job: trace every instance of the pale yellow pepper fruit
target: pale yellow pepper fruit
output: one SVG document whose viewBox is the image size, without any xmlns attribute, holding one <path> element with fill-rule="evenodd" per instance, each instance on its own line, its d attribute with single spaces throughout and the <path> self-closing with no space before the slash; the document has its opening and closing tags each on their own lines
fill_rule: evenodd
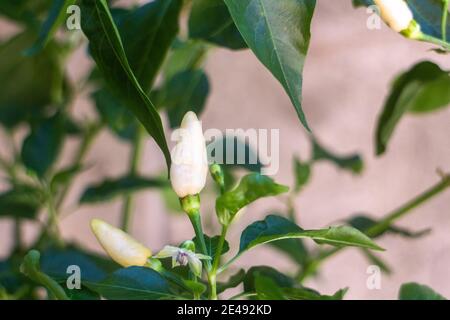
<svg viewBox="0 0 450 320">
<path fill-rule="evenodd" d="M 121 230 L 112 226 L 109 224 L 99 219 L 93 219 L 91 222 L 91 228 L 96 237 L 103 248 L 113 260 L 124 267 L 135 266 L 143 266 L 146 264 L 147 260 L 152 255 L 152 251 L 137 241 L 128 234 Z"/>
</svg>

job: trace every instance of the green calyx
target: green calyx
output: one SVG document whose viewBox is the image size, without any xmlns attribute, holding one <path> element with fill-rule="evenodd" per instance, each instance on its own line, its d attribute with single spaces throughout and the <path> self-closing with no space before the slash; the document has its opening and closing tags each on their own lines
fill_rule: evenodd
<svg viewBox="0 0 450 320">
<path fill-rule="evenodd" d="M 183 198 L 180 198 L 180 203 L 183 210 L 185 212 L 190 216 L 196 215 L 199 214 L 200 206 L 200 198 L 198 194 L 196 195 L 189 195 Z"/>
</svg>

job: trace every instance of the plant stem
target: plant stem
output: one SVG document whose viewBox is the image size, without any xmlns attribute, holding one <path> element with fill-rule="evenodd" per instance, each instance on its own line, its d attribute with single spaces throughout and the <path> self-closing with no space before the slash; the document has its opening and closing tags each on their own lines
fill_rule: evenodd
<svg viewBox="0 0 450 320">
<path fill-rule="evenodd" d="M 425 191 L 395 210 L 388 214 L 374 225 L 363 232 L 370 237 L 377 237 L 387 230 L 392 223 L 409 213 L 414 209 L 436 196 L 450 187 L 450 175 L 445 175 L 440 182 Z M 300 282 L 315 272 L 321 263 L 329 257 L 340 251 L 343 247 L 336 247 L 329 250 L 323 251 L 314 259 L 307 266 L 299 275 L 297 280 Z"/>
<path fill-rule="evenodd" d="M 447 42 L 447 21 L 449 5 L 449 0 L 442 0 L 443 1 L 443 5 L 442 24 L 442 37 L 443 41 Z"/>
<path fill-rule="evenodd" d="M 196 211 L 198 212 L 190 213 L 189 212 L 188 216 L 194 229 L 196 237 L 200 244 L 201 253 L 205 255 L 209 255 L 207 249 L 201 222 L 200 212 Z M 210 295 L 210 299 L 215 300 L 217 299 L 216 288 L 216 277 L 211 271 L 212 266 L 210 260 L 205 260 L 206 270 L 208 279 L 211 289 Z"/>
<path fill-rule="evenodd" d="M 447 51 L 450 51 L 450 43 L 447 42 L 441 39 L 431 36 L 421 33 L 421 34 L 417 39 L 417 40 L 425 42 L 428 42 L 437 45 L 441 47 Z"/>
<path fill-rule="evenodd" d="M 143 131 L 140 126 L 134 138 L 131 158 L 129 166 L 129 175 L 133 176 L 138 173 L 139 164 L 143 148 L 144 135 Z M 124 201 L 122 211 L 122 221 L 121 226 L 126 233 L 129 229 L 130 223 L 133 210 L 133 197 L 130 193 L 124 197 Z"/>
</svg>

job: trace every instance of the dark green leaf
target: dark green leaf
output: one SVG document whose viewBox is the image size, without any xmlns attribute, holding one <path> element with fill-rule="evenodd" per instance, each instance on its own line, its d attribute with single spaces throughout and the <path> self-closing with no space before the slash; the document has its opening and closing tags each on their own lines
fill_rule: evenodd
<svg viewBox="0 0 450 320">
<path fill-rule="evenodd" d="M 174 128 L 179 126 L 183 117 L 188 111 L 192 111 L 199 115 L 202 113 L 209 93 L 209 81 L 207 75 L 201 70 L 188 70 L 176 74 L 165 83 L 158 93 L 158 98 L 159 106 L 167 108 L 170 125 L 173 129 Z"/>
<path fill-rule="evenodd" d="M 23 51 L 31 45 L 35 37 L 34 32 L 28 31 L 16 36 L 0 45 L 0 84 L 0 123 L 11 129 L 20 123 L 27 121 L 34 122 L 42 118 L 51 111 L 52 104 L 62 103 L 68 93 L 68 85 L 65 81 L 61 64 L 61 54 L 65 52 L 52 41 L 43 51 L 32 57 L 27 57 L 23 55 Z"/>
<path fill-rule="evenodd" d="M 232 190 L 226 192 L 216 199 L 216 211 L 220 221 L 224 224 L 230 223 L 238 211 L 249 204 L 263 197 L 274 196 L 288 191 L 288 187 L 276 183 L 270 178 L 256 173 L 252 173 L 242 178 L 238 186 Z"/>
<path fill-rule="evenodd" d="M 159 188 L 167 185 L 167 181 L 160 179 L 152 179 L 134 176 L 127 176 L 116 179 L 106 180 L 97 185 L 89 186 L 84 192 L 80 199 L 80 203 L 90 203 L 107 201 L 119 195 L 127 194 L 147 188 Z"/>
<path fill-rule="evenodd" d="M 182 5 L 183 0 L 156 0 L 148 3 L 122 16 L 118 23 L 118 28 L 119 32 L 122 37 L 126 55 L 130 64 L 131 68 L 136 76 L 138 81 L 145 92 L 149 92 L 152 86 L 158 72 L 170 47 L 178 32 L 178 20 Z"/>
<path fill-rule="evenodd" d="M 246 141 L 242 141 L 239 137 L 230 135 L 218 138 L 208 143 L 207 148 L 208 159 L 209 163 L 217 163 L 221 165 L 224 170 L 240 167 L 253 172 L 260 172 L 263 166 L 257 153 Z"/>
<path fill-rule="evenodd" d="M 155 140 L 165 155 L 167 167 L 170 168 L 170 153 L 167 144 L 161 119 L 152 103 L 140 85 L 130 66 L 118 31 L 114 23 L 105 0 L 94 1 L 86 0 L 81 0 L 82 27 L 83 31 L 89 40 L 89 45 L 90 51 L 101 73 L 112 89 L 121 99 L 122 103 L 133 112 L 149 133 Z"/>
<path fill-rule="evenodd" d="M 189 19 L 189 37 L 195 39 L 201 39 L 233 50 L 247 48 L 246 44 L 235 25 L 223 0 L 194 0 Z"/>
<path fill-rule="evenodd" d="M 67 300 L 68 298 L 64 290 L 57 282 L 47 275 L 41 271 L 40 266 L 40 253 L 35 250 L 30 250 L 24 258 L 24 260 L 20 268 L 21 272 L 34 281 L 42 285 L 48 289 L 57 299 L 63 300 Z"/>
<path fill-rule="evenodd" d="M 189 70 L 195 70 L 201 67 L 201 62 L 202 62 L 208 48 L 202 43 L 198 41 L 190 41 L 184 42 L 179 40 L 175 40 L 173 44 L 171 51 L 168 56 L 167 60 L 164 64 L 163 69 L 163 73 L 165 81 L 168 81 L 177 74 Z"/>
<path fill-rule="evenodd" d="M 35 0 L 31 1 L 27 0 L 2 0 L 0 3 L 0 15 L 5 16 L 20 23 L 22 23 L 32 27 L 36 24 L 38 18 L 43 12 L 47 11 L 51 4 L 51 0 Z"/>
<path fill-rule="evenodd" d="M 295 262 L 301 266 L 304 266 L 309 260 L 308 254 L 309 254 L 307 249 L 302 240 L 302 239 L 293 238 L 291 239 L 284 239 L 272 242 L 270 242 L 270 245 L 286 255 L 290 258 Z"/>
<path fill-rule="evenodd" d="M 342 300 L 348 290 L 347 288 L 339 290 L 332 295 L 323 295 L 315 290 L 309 288 L 305 288 L 301 287 L 302 288 L 284 288 L 283 293 L 286 299 L 293 300 Z"/>
<path fill-rule="evenodd" d="M 76 0 L 54 0 L 47 18 L 43 24 L 40 30 L 39 35 L 37 40 L 31 48 L 26 51 L 27 54 L 31 55 L 35 54 L 39 52 L 44 48 L 67 18 L 67 8 L 72 5 L 76 3 Z"/>
<path fill-rule="evenodd" d="M 99 282 L 84 281 L 84 284 L 93 291 L 98 293 L 106 299 L 115 300 L 150 300 L 171 298 L 172 296 L 169 290 L 169 283 L 157 272 L 148 268 L 135 266 L 127 268 L 120 269 L 111 274 L 105 279 Z"/>
<path fill-rule="evenodd" d="M 110 273 L 120 268 L 119 265 L 107 258 L 94 254 L 73 246 L 70 246 L 64 249 L 49 248 L 42 253 L 41 266 L 42 271 L 49 275 L 58 282 L 65 283 L 70 275 L 66 272 L 69 266 L 74 265 L 80 267 L 82 279 L 82 285 L 85 280 L 94 282 L 102 280 Z"/>
<path fill-rule="evenodd" d="M 0 195 L 0 217 L 7 216 L 12 217 L 32 219 L 36 218 L 36 216 L 39 210 L 45 203 L 45 199 L 41 191 L 34 186 L 22 185 L 18 185 L 13 188 L 1 194 Z"/>
<path fill-rule="evenodd" d="M 245 292 L 255 292 L 255 279 L 258 275 L 260 276 L 264 276 L 271 279 L 275 282 L 278 287 L 286 288 L 293 287 L 295 284 L 294 280 L 290 277 L 282 273 L 271 267 L 265 266 L 254 266 L 248 270 L 244 280 L 244 288 Z"/>
<path fill-rule="evenodd" d="M 360 216 L 355 216 L 351 218 L 348 222 L 348 224 L 362 232 L 364 232 L 368 230 L 380 222 L 370 217 L 366 216 L 358 215 Z M 426 229 L 419 231 L 415 232 L 402 228 L 390 225 L 392 226 L 387 226 L 386 230 L 381 233 L 377 235 L 377 237 L 387 233 L 396 234 L 408 238 L 418 238 L 427 234 L 430 232 L 430 229 Z"/>
<path fill-rule="evenodd" d="M 301 162 L 298 158 L 294 158 L 294 162 L 295 182 L 295 191 L 297 192 L 301 190 L 301 188 L 309 182 L 311 174 L 311 166 L 309 163 L 305 163 Z"/>
<path fill-rule="evenodd" d="M 119 137 L 126 140 L 133 140 L 137 133 L 139 124 L 133 114 L 127 109 L 123 107 L 123 106 L 107 88 L 102 88 L 91 95 L 94 99 L 96 107 L 102 119 L 113 132 Z"/>
<path fill-rule="evenodd" d="M 316 2 L 315 0 L 286 0 L 282 1 L 276 0 L 224 0 L 237 27 L 246 42 L 258 58 L 280 82 L 288 94 L 303 125 L 309 129 L 301 104 L 302 88 L 302 71 L 309 45 L 310 37 L 310 26 Z"/>
<path fill-rule="evenodd" d="M 378 121 L 376 135 L 376 151 L 377 155 L 383 154 L 387 147 L 389 141 L 399 121 L 406 112 L 429 112 L 447 106 L 450 102 L 450 77 L 448 71 L 444 71 L 440 67 L 433 63 L 428 61 L 424 61 L 417 64 L 407 71 L 398 76 L 392 86 L 390 94 L 384 105 L 382 113 Z"/>
<path fill-rule="evenodd" d="M 406 283 L 401 286 L 399 294 L 399 299 L 402 300 L 447 300 L 447 299 L 429 287 L 424 285 L 421 285 L 417 283 Z"/>
<path fill-rule="evenodd" d="M 207 251 L 207 255 L 214 259 L 216 254 L 217 247 L 219 242 L 220 236 L 218 236 L 210 237 L 205 235 L 205 240 Z M 222 255 L 229 251 L 229 245 L 227 241 L 225 240 L 221 253 Z M 196 245 L 197 250 L 197 252 L 200 247 L 201 249 L 200 243 L 198 242 L 196 236 L 193 240 Z"/>
<path fill-rule="evenodd" d="M 79 173 L 82 169 L 81 165 L 77 165 L 62 169 L 54 174 L 53 178 L 51 180 L 50 185 L 53 192 L 57 192 L 59 187 L 66 185 L 70 181 L 72 180 L 75 175 Z"/>
<path fill-rule="evenodd" d="M 315 140 L 313 140 L 313 160 L 316 161 L 323 160 L 330 161 L 339 167 L 343 169 L 348 170 L 356 174 L 360 174 L 363 169 L 363 162 L 360 156 L 356 154 L 347 156 L 342 156 L 336 155 L 332 153 L 324 148 Z"/>
<path fill-rule="evenodd" d="M 367 248 L 377 250 L 383 250 L 369 238 L 358 230 L 351 227 L 345 226 L 330 227 L 326 229 L 314 230 L 304 230 L 294 223 L 284 217 L 273 215 L 269 215 L 263 220 L 254 222 L 245 229 L 241 235 L 239 251 L 237 257 L 246 251 L 256 246 L 278 240 L 296 238 L 310 238 L 320 244 L 328 244 L 336 246 L 353 246 Z"/>
<path fill-rule="evenodd" d="M 245 276 L 246 274 L 245 270 L 241 269 L 237 272 L 237 273 L 229 277 L 229 279 L 225 282 L 218 282 L 217 285 L 217 293 L 219 294 L 227 290 L 227 289 L 234 288 L 244 281 Z"/>
<path fill-rule="evenodd" d="M 256 275 L 254 282 L 255 287 L 255 291 L 259 300 L 286 300 L 282 289 L 276 284 L 274 280 L 268 277 L 261 275 Z"/>
<path fill-rule="evenodd" d="M 24 141 L 21 152 L 21 157 L 24 164 L 27 168 L 35 172 L 38 176 L 43 177 L 55 162 L 61 150 L 65 132 L 64 127 L 64 121 L 62 115 L 58 113 L 57 114 L 39 123 L 32 128 L 31 132 Z"/>
</svg>

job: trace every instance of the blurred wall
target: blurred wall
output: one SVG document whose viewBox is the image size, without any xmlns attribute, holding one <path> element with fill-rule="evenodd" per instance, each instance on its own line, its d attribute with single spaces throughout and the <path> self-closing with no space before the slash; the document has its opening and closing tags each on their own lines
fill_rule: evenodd
<svg viewBox="0 0 450 320">
<path fill-rule="evenodd" d="M 428 59 L 439 63 L 442 68 L 450 69 L 450 62 L 447 57 L 431 53 L 428 45 L 403 39 L 383 25 L 381 30 L 370 31 L 366 27 L 367 14 L 364 9 L 354 10 L 350 1 L 319 1 L 312 27 L 312 41 L 304 72 L 304 87 L 303 106 L 313 130 L 323 145 L 341 154 L 357 152 L 364 156 L 365 170 L 363 176 L 353 176 L 327 163 L 315 165 L 312 182 L 295 201 L 299 221 L 303 228 L 320 228 L 340 220 L 351 214 L 363 212 L 379 217 L 392 210 L 438 181 L 436 167 L 450 171 L 450 109 L 419 117 L 408 115 L 401 122 L 395 132 L 386 155 L 379 158 L 374 157 L 374 132 L 377 118 L 393 77 L 419 60 Z M 311 151 L 305 133 L 287 96 L 277 82 L 249 50 L 236 52 L 218 49 L 210 54 L 207 66 L 212 88 L 206 112 L 202 116 L 204 128 L 275 128 L 280 130 L 280 171 L 274 178 L 281 183 L 292 185 L 292 158 L 295 154 L 305 160 Z M 418 240 L 409 240 L 396 236 L 384 236 L 378 243 L 388 250 L 381 254 L 395 271 L 392 275 L 382 277 L 382 290 L 368 290 L 366 286 L 368 263 L 356 249 L 347 249 L 326 262 L 319 276 L 306 283 L 324 293 L 331 293 L 342 287 L 350 287 L 347 299 L 396 299 L 400 283 L 415 281 L 431 286 L 450 298 L 450 190 L 442 195 L 416 210 L 397 224 L 413 229 L 433 228 L 431 234 Z M 66 203 L 62 228 L 64 235 L 95 250 L 101 250 L 87 226 L 92 217 L 100 217 L 113 223 L 119 223 L 120 202 L 76 209 L 75 202 L 86 183 L 101 181 L 104 176 L 117 176 L 125 172 L 128 159 L 128 147 L 114 138 L 107 132 L 103 132 L 96 142 L 86 161 L 95 165 L 79 178 Z M 192 236 L 192 230 L 185 217 L 166 213 L 163 201 L 157 192 L 140 192 L 136 197 L 136 211 L 133 221 L 133 234 L 156 251 L 169 242 L 176 243 Z M 230 233 L 231 241 L 238 243 L 240 233 L 245 226 L 273 211 L 286 209 L 278 199 L 264 199 L 252 205 L 233 227 Z M 293 271 L 291 263 L 270 248 L 261 247 L 243 256 L 237 264 L 244 267 L 268 263 L 284 271 Z M 141 173 L 158 175 L 164 168 L 164 162 L 154 142 L 149 140 L 146 145 Z M 90 66 L 83 49 L 75 53 L 68 66 L 72 77 L 79 79 Z M 0 255 L 5 255 L 10 245 L 10 224 L 0 221 Z M 78 100 L 74 109 L 80 119 L 89 115 L 89 103 L 86 95 Z M 204 212 L 213 211 L 213 197 L 205 197 Z M 66 146 L 65 158 L 69 159 L 77 144 L 72 141 Z M 34 226 L 30 224 L 26 227 L 28 241 L 34 238 Z"/>
</svg>

